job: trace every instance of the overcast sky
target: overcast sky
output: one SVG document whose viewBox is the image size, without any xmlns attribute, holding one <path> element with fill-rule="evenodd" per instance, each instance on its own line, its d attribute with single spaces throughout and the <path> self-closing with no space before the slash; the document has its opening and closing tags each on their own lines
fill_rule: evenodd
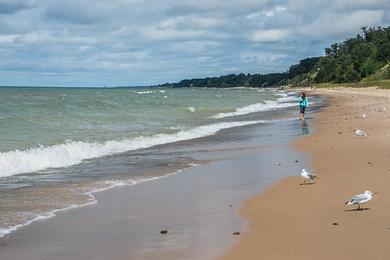
<svg viewBox="0 0 390 260">
<path fill-rule="evenodd" d="M 0 85 L 86 86 L 144 85 L 178 81 L 185 78 L 216 76 L 233 73 L 258 73 L 279 72 L 287 70 L 290 65 L 306 57 L 323 55 L 324 49 L 330 44 L 356 35 L 362 25 L 377 26 L 388 26 L 390 21 L 390 0 L 330 0 L 326 1 L 306 0 L 57 0 L 0 0 Z"/>
</svg>

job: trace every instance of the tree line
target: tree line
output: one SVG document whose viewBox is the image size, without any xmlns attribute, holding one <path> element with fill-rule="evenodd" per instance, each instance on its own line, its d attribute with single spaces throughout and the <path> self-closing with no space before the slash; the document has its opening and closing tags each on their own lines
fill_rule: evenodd
<svg viewBox="0 0 390 260">
<path fill-rule="evenodd" d="M 356 37 L 350 38 L 340 43 L 335 43 L 325 49 L 325 57 L 322 57 L 317 65 L 317 74 L 315 78 L 315 82 L 333 82 L 337 83 L 356 82 L 374 73 L 390 61 L 390 27 L 385 28 L 379 27 L 361 27 L 362 33 L 357 35 Z"/>
</svg>

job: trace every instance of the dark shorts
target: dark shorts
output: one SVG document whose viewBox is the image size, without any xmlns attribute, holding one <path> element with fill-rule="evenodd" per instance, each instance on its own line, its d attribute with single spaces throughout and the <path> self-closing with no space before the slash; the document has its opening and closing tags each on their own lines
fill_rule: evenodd
<svg viewBox="0 0 390 260">
<path fill-rule="evenodd" d="M 300 106 L 300 113 L 304 114 L 305 112 L 306 107 L 304 106 Z"/>
</svg>

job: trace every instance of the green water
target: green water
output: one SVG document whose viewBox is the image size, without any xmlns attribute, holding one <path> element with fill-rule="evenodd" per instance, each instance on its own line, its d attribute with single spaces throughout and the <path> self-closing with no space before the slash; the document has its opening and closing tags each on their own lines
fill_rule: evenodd
<svg viewBox="0 0 390 260">
<path fill-rule="evenodd" d="M 50 216 L 52 210 L 71 208 L 75 205 L 84 205 L 94 201 L 91 191 L 108 188 L 116 185 L 129 184 L 153 180 L 195 165 L 200 162 L 194 157 L 191 140 L 203 137 L 209 137 L 224 129 L 273 121 L 277 117 L 290 118 L 292 111 L 291 107 L 296 106 L 293 93 L 271 90 L 249 89 L 183 89 L 125 88 L 111 89 L 51 88 L 0 88 L 0 204 L 3 208 L 0 212 L 0 237 L 32 221 Z M 202 151 L 210 148 L 207 142 L 198 149 Z M 184 144 L 179 141 L 191 141 Z"/>
<path fill-rule="evenodd" d="M 23 150 L 41 145 L 45 146 L 64 143 L 66 140 L 90 142 L 97 142 L 142 136 L 147 136 L 158 133 L 169 133 L 174 132 L 178 129 L 186 129 L 215 121 L 207 118 L 221 112 L 234 111 L 236 108 L 259 102 L 273 97 L 272 92 L 260 92 L 256 90 L 249 90 L 231 89 L 227 90 L 209 89 L 104 89 L 28 88 L 6 88 L 0 90 L 0 152 L 12 151 L 16 149 Z"/>
</svg>

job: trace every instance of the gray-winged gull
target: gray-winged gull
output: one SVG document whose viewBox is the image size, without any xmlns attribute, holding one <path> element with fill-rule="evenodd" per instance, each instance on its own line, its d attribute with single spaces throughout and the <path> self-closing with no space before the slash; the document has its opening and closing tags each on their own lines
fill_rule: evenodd
<svg viewBox="0 0 390 260">
<path fill-rule="evenodd" d="M 364 193 L 360 194 L 358 194 L 354 196 L 349 200 L 344 203 L 347 205 L 356 205 L 357 203 L 358 207 L 357 210 L 361 209 L 360 208 L 360 205 L 365 203 L 371 200 L 373 196 L 374 193 L 373 193 L 369 191 L 365 191 Z"/>
<path fill-rule="evenodd" d="M 311 180 L 315 181 L 317 178 L 316 174 L 314 173 L 310 173 L 305 170 L 307 169 L 302 169 L 301 174 L 301 175 L 304 179 L 304 184 L 306 184 L 306 180 L 310 181 Z"/>
<path fill-rule="evenodd" d="M 362 130 L 358 129 L 355 131 L 356 136 L 357 135 L 362 137 L 366 137 L 369 135 L 367 133 Z"/>
</svg>

